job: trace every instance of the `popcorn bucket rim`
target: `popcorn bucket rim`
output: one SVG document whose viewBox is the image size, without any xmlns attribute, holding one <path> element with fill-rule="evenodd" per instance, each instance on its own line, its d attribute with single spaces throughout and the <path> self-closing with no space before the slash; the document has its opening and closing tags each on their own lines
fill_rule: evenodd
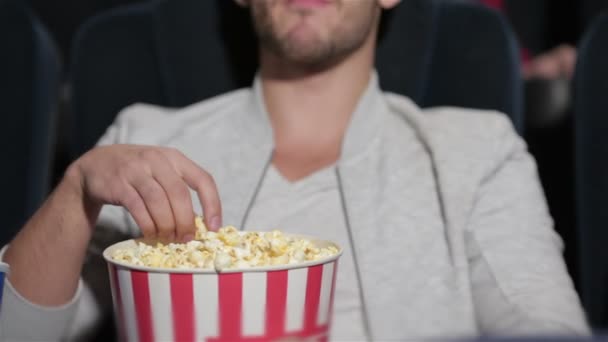
<svg viewBox="0 0 608 342">
<path fill-rule="evenodd" d="M 7 263 L 1 262 L 0 263 L 0 273 L 8 274 L 10 269 L 10 267 Z"/>
<path fill-rule="evenodd" d="M 124 262 L 113 260 L 111 255 L 114 250 L 120 248 L 124 248 L 135 247 L 137 242 L 145 240 L 141 238 L 125 240 L 111 245 L 103 251 L 103 256 L 107 263 L 125 269 L 149 272 L 147 273 L 194 274 L 243 273 L 281 271 L 294 269 L 307 268 L 313 266 L 321 265 L 336 261 L 343 253 L 343 248 L 337 243 L 305 235 L 295 234 L 283 234 L 287 237 L 307 239 L 312 241 L 316 246 L 323 247 L 331 245 L 335 246 L 339 250 L 336 254 L 316 260 L 294 264 L 241 268 L 232 268 L 219 271 L 215 269 L 205 269 L 189 268 L 185 269 L 167 268 L 159 268 L 134 265 Z"/>
</svg>

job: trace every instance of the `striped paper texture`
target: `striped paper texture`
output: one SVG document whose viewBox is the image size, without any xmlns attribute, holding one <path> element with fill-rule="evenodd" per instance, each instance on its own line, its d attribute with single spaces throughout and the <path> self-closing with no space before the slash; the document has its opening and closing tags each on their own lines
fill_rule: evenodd
<svg viewBox="0 0 608 342">
<path fill-rule="evenodd" d="M 110 278 L 115 315 L 119 329 L 119 338 L 123 341 L 178 341 L 182 342 L 197 341 L 215 342 L 242 341 L 251 342 L 288 340 L 292 338 L 304 338 L 311 341 L 327 341 L 328 337 L 337 267 L 337 260 L 325 264 L 293 269 L 263 272 L 229 273 L 212 274 L 154 273 L 128 269 L 109 264 Z"/>
</svg>

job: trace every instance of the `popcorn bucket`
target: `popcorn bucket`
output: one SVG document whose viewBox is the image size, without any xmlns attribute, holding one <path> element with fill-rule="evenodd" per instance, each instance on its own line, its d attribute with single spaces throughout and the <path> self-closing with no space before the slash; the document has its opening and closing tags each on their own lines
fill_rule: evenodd
<svg viewBox="0 0 608 342">
<path fill-rule="evenodd" d="M 103 254 L 108 263 L 114 308 L 120 339 L 124 341 L 200 341 L 213 342 L 252 341 L 287 341 L 304 339 L 308 341 L 327 341 L 329 332 L 338 259 L 342 252 L 319 260 L 287 265 L 223 270 L 218 272 L 212 269 L 166 269 L 135 266 L 113 260 L 111 256 L 116 249 L 135 248 L 136 240 L 127 240 L 108 247 Z M 312 239 L 316 246 L 323 247 L 334 243 Z"/>
</svg>

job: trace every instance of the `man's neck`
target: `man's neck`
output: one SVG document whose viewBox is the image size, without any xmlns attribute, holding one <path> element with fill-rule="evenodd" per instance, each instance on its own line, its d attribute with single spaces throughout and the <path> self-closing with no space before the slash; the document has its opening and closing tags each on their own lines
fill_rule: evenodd
<svg viewBox="0 0 608 342">
<path fill-rule="evenodd" d="M 300 77 L 283 79 L 265 77 L 262 70 L 262 83 L 264 99 L 275 134 L 275 139 L 285 133 L 294 138 L 307 140 L 313 136 L 318 141 L 327 141 L 335 135 L 337 130 L 344 130 L 353 112 L 371 77 L 371 65 L 363 67 L 356 64 L 347 62 L 329 69 Z"/>
<path fill-rule="evenodd" d="M 368 47 L 354 53 L 344 60 L 326 69 L 307 72 L 292 65 L 282 64 L 272 56 L 262 56 L 261 77 L 265 104 L 269 114 L 274 134 L 275 152 L 274 164 L 285 177 L 292 180 L 299 179 L 318 169 L 333 163 L 338 159 L 342 142 L 351 117 L 371 78 L 373 59 L 373 48 Z"/>
</svg>

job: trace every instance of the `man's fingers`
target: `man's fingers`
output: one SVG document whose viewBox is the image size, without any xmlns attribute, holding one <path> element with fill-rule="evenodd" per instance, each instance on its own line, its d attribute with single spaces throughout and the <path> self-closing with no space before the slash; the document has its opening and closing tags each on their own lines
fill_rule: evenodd
<svg viewBox="0 0 608 342">
<path fill-rule="evenodd" d="M 156 226 L 148 211 L 146 206 L 143 200 L 137 191 L 131 185 L 127 184 L 125 188 L 125 194 L 122 205 L 129 211 L 145 237 L 156 236 Z"/>
<path fill-rule="evenodd" d="M 220 228 L 222 224 L 222 216 L 221 205 L 216 184 L 211 175 L 186 157 L 181 153 L 171 149 L 167 155 L 176 171 L 184 180 L 190 188 L 194 189 L 197 193 L 203 209 L 206 225 L 212 230 L 216 230 Z"/>
<path fill-rule="evenodd" d="M 143 200 L 148 211 L 155 224 L 157 231 L 157 235 L 161 238 L 173 241 L 175 233 L 175 223 L 170 203 L 166 193 L 162 186 L 153 178 L 150 176 L 144 176 L 140 175 L 132 178 L 131 183 Z"/>
<path fill-rule="evenodd" d="M 184 181 L 175 171 L 171 163 L 166 156 L 159 154 L 152 170 L 152 174 L 154 178 L 162 187 L 167 195 L 173 214 L 175 222 L 175 227 L 176 238 L 183 240 L 193 239 L 195 234 L 194 219 L 194 211 L 192 205 L 192 200 L 187 185 Z"/>
</svg>

